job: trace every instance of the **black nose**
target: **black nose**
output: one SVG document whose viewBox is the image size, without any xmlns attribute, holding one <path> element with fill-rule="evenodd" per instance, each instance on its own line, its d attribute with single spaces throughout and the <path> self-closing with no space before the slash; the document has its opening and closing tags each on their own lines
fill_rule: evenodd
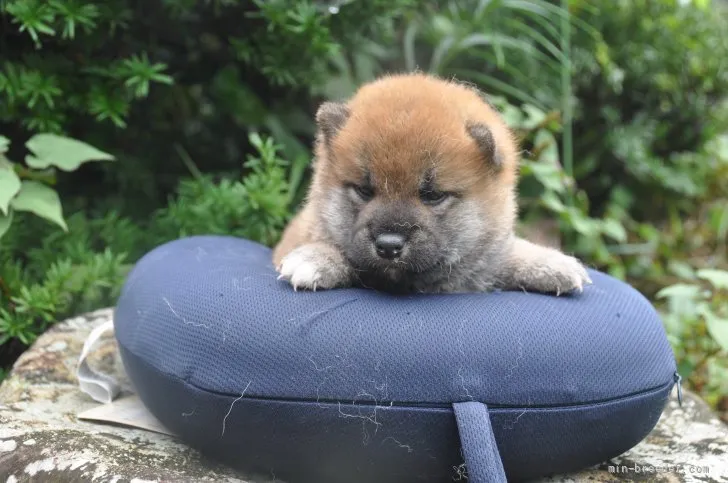
<svg viewBox="0 0 728 483">
<path fill-rule="evenodd" d="M 396 233 L 384 233 L 377 236 L 375 240 L 375 245 L 378 255 L 383 258 L 390 259 L 394 259 L 400 256 L 405 244 L 405 237 Z"/>
</svg>

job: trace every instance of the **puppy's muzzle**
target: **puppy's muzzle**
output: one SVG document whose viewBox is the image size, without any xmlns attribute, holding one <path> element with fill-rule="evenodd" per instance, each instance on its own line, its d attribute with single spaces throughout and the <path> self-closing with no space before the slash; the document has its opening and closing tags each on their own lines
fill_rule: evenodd
<svg viewBox="0 0 728 483">
<path fill-rule="evenodd" d="M 375 249 L 379 257 L 390 260 L 396 259 L 400 257 L 405 246 L 406 240 L 404 236 L 398 233 L 385 232 L 376 236 L 374 240 Z"/>
</svg>

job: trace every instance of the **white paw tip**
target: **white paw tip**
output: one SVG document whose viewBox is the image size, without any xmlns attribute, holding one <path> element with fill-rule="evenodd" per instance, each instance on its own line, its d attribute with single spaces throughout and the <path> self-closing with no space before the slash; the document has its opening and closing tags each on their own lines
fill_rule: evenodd
<svg viewBox="0 0 728 483">
<path fill-rule="evenodd" d="M 281 277 L 289 281 L 294 291 L 310 289 L 316 290 L 320 282 L 320 273 L 317 264 L 307 259 L 307 257 L 299 253 L 294 252 L 285 257 L 281 264 Z"/>
</svg>

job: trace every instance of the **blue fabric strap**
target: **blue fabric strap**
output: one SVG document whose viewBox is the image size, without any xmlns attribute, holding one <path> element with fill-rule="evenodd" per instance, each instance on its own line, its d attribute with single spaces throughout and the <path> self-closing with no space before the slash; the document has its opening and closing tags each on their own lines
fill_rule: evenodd
<svg viewBox="0 0 728 483">
<path fill-rule="evenodd" d="M 456 419 L 467 470 L 468 482 L 473 483 L 503 483 L 507 481 L 492 429 L 487 406 L 481 403 L 472 401 L 468 402 L 454 403 L 453 407 Z"/>
</svg>

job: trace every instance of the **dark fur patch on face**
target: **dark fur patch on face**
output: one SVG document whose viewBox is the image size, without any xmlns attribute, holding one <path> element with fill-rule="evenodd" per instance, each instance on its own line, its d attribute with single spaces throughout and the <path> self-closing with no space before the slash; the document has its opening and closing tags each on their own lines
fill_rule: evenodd
<svg viewBox="0 0 728 483">
<path fill-rule="evenodd" d="M 346 184 L 346 186 L 352 194 L 353 199 L 359 203 L 367 203 L 377 194 L 372 183 L 371 174 L 367 169 L 363 174 L 360 178 Z"/>
<path fill-rule="evenodd" d="M 501 168 L 503 164 L 503 160 L 497 148 L 495 140 L 491 131 L 484 123 L 468 122 L 466 125 L 466 129 L 469 135 L 474 139 L 483 155 L 497 168 Z"/>
<path fill-rule="evenodd" d="M 430 190 L 434 189 L 435 185 L 435 177 L 434 170 L 431 168 L 426 171 L 422 177 L 420 188 L 422 190 Z"/>
<path fill-rule="evenodd" d="M 384 290 L 401 289 L 422 282 L 433 282 L 450 277 L 454 264 L 466 254 L 477 251 L 482 229 L 479 222 L 480 218 L 472 204 L 462 207 L 455 197 L 435 205 L 425 203 L 416 196 L 394 198 L 375 196 L 368 200 L 358 197 L 354 188 L 342 188 L 328 191 L 327 201 L 323 216 L 328 234 L 353 268 L 356 275 L 364 286 Z M 392 260 L 380 257 L 375 247 L 375 239 L 382 234 L 397 234 L 404 237 L 406 241 L 400 257 Z M 432 172 L 423 175 L 420 190 L 439 190 Z M 374 179 L 374 191 L 380 188 Z"/>
<path fill-rule="evenodd" d="M 319 108 L 316 114 L 316 121 L 321 131 L 326 142 L 329 143 L 335 135 L 344 125 L 348 119 L 350 114 L 349 108 L 345 104 L 334 102 L 324 102 Z"/>
</svg>

